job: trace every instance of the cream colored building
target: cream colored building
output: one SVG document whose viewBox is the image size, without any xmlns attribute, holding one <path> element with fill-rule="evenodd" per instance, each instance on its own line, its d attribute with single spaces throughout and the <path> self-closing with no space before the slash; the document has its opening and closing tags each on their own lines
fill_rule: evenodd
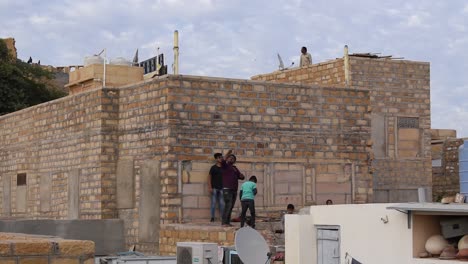
<svg viewBox="0 0 468 264">
<path fill-rule="evenodd" d="M 423 252 L 425 243 L 430 236 L 441 233 L 440 222 L 441 215 L 468 215 L 468 205 L 452 205 L 407 203 L 409 204 L 379 204 L 314 206 L 303 209 L 301 214 L 286 216 L 286 234 L 285 239 L 286 253 L 286 263 L 309 264 L 322 264 L 347 263 L 347 254 L 362 263 L 369 264 L 417 264 L 433 264 L 442 263 L 446 264 L 463 263 L 457 260 L 440 260 L 436 258 L 418 259 L 419 253 Z M 399 208 L 399 210 L 389 209 L 392 207 Z"/>
</svg>

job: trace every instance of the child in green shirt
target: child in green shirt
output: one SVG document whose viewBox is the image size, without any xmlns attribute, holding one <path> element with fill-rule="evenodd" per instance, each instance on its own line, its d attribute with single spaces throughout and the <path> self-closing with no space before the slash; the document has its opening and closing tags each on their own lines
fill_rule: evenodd
<svg viewBox="0 0 468 264">
<path fill-rule="evenodd" d="M 256 186 L 257 180 L 256 176 L 251 176 L 248 181 L 242 184 L 241 189 L 239 195 L 241 202 L 242 209 L 241 218 L 241 227 L 243 227 L 246 220 L 246 215 L 247 209 L 249 209 L 251 217 L 251 221 L 250 226 L 255 229 L 255 207 L 254 198 L 257 193 L 257 189 Z"/>
</svg>

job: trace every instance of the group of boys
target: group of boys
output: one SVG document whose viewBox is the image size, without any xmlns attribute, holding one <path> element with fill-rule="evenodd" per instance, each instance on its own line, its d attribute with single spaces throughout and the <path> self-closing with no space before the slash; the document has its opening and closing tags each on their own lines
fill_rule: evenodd
<svg viewBox="0 0 468 264">
<path fill-rule="evenodd" d="M 244 180 L 245 177 L 234 164 L 236 161 L 236 157 L 230 149 L 224 158 L 221 153 L 215 153 L 214 157 L 217 163 L 211 167 L 209 174 L 208 185 L 208 189 L 211 194 L 211 217 L 210 221 L 214 222 L 216 203 L 220 204 L 219 205 L 220 216 L 222 216 L 222 226 L 231 226 L 231 216 L 234 205 L 237 198 L 238 180 Z M 257 193 L 256 184 L 257 180 L 256 176 L 251 176 L 248 181 L 242 184 L 241 189 L 239 193 L 239 197 L 241 201 L 242 210 L 241 217 L 241 227 L 243 227 L 245 223 L 247 210 L 249 210 L 251 217 L 250 226 L 255 229 L 255 209 L 254 198 Z"/>
</svg>

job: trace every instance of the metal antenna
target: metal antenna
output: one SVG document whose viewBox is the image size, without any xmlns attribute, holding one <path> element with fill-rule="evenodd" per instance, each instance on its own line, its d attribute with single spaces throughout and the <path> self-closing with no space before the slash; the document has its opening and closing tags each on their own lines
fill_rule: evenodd
<svg viewBox="0 0 468 264">
<path fill-rule="evenodd" d="M 277 55 L 279 62 L 279 70 L 283 70 L 284 68 L 284 64 L 282 59 L 279 53 L 277 53 Z"/>
</svg>

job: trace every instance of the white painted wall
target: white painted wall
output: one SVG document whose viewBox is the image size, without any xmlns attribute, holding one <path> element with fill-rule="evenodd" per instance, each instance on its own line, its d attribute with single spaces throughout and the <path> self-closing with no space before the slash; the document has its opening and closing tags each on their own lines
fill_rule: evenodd
<svg viewBox="0 0 468 264">
<path fill-rule="evenodd" d="M 340 263 L 345 263 L 345 256 L 346 252 L 364 264 L 371 264 L 375 263 L 384 264 L 411 264 L 415 263 L 422 264 L 443 263 L 447 264 L 460 263 L 455 261 L 445 261 L 433 259 L 413 259 L 412 254 L 412 230 L 407 227 L 407 215 L 395 210 L 389 210 L 385 208 L 393 204 L 355 204 L 351 205 L 314 206 L 310 207 L 310 215 L 286 215 L 286 231 L 285 235 L 286 257 L 286 263 L 317 264 L 316 225 L 332 225 L 340 227 L 341 239 L 340 250 L 341 256 Z M 384 223 L 381 219 L 388 217 L 388 223 Z"/>
</svg>

